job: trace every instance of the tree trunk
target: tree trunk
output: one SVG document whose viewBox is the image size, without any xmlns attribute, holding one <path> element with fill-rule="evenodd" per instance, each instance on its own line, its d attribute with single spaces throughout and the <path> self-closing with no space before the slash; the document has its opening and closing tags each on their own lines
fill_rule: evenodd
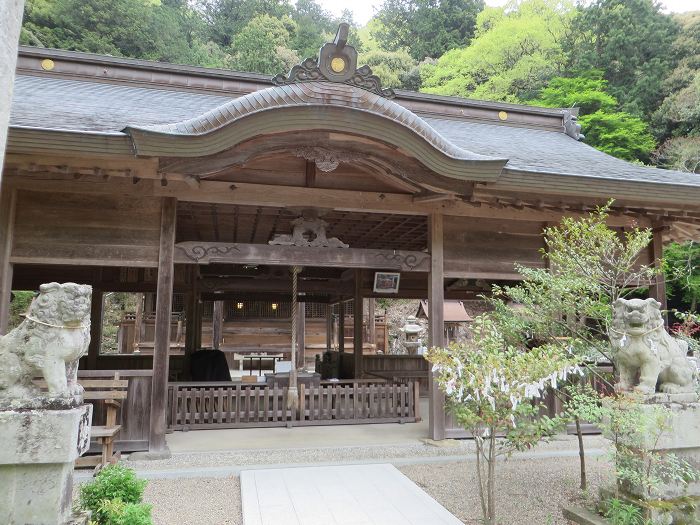
<svg viewBox="0 0 700 525">
<path fill-rule="evenodd" d="M 496 518 L 495 484 L 495 473 L 496 451 L 496 443 L 495 428 L 490 428 L 489 445 L 488 476 L 487 486 L 488 488 L 488 510 L 487 525 L 497 525 Z"/>
<path fill-rule="evenodd" d="M 576 417 L 575 421 L 578 443 L 579 450 L 580 468 L 580 490 L 587 490 L 587 480 L 585 459 L 585 455 L 584 444 L 580 421 L 580 417 Z"/>
</svg>

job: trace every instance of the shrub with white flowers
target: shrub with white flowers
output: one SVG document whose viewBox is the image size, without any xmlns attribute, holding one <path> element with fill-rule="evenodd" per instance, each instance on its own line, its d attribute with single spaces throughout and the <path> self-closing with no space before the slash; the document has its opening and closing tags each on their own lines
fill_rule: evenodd
<svg viewBox="0 0 700 525">
<path fill-rule="evenodd" d="M 459 423 L 474 435 L 476 446 L 476 463 L 481 503 L 485 525 L 496 525 L 495 477 L 496 457 L 531 447 L 555 433 L 560 426 L 561 420 L 538 415 L 538 410 L 532 402 L 544 395 L 547 388 L 555 388 L 573 374 L 581 374 L 575 355 L 571 353 L 565 344 L 548 344 L 531 349 L 509 342 L 508 316 L 484 314 L 476 319 L 473 326 L 473 339 L 467 343 L 453 344 L 445 348 L 431 348 L 425 357 L 432 363 L 437 381 L 447 397 L 449 406 Z M 517 311 L 509 318 L 517 322 Z"/>
</svg>

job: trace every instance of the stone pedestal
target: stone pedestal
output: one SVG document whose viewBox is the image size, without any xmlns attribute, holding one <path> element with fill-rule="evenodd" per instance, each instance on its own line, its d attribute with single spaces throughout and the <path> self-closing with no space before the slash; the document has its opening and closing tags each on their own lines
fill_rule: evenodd
<svg viewBox="0 0 700 525">
<path fill-rule="evenodd" d="M 680 459 L 689 463 L 696 471 L 700 472 L 700 405 L 696 394 L 663 394 L 659 393 L 647 396 L 645 403 L 639 405 L 640 410 L 652 412 L 661 404 L 671 412 L 664 432 L 651 433 L 646 437 L 646 441 L 637 445 L 644 449 L 666 453 L 672 453 Z M 639 487 L 626 485 L 622 494 L 617 494 L 621 499 L 640 504 L 648 518 L 655 523 L 677 524 L 700 523 L 700 481 L 694 481 L 685 486 L 681 484 L 666 484 L 654 489 L 650 495 Z M 604 488 L 601 492 L 602 500 L 613 496 L 614 490 Z"/>
<path fill-rule="evenodd" d="M 11 525 L 69 525 L 87 523 L 88 516 L 73 516 L 72 511 L 73 471 L 75 460 L 89 448 L 92 405 L 83 405 L 77 408 L 52 410 L 12 410 L 0 411 L 0 523 Z"/>
</svg>

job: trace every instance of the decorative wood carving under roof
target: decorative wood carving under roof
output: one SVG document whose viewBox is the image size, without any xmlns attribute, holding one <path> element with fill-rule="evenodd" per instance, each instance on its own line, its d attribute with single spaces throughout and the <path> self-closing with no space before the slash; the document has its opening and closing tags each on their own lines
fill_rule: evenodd
<svg viewBox="0 0 700 525">
<path fill-rule="evenodd" d="M 347 23 L 340 23 L 334 41 L 326 44 L 320 49 L 318 58 L 307 58 L 297 65 L 293 66 L 288 75 L 278 74 L 271 81 L 276 85 L 283 85 L 314 81 L 325 81 L 342 83 L 361 88 L 387 98 L 395 98 L 395 92 L 389 88 L 382 88 L 380 78 L 373 74 L 369 66 L 365 65 L 358 68 L 357 63 L 358 53 L 354 47 L 347 45 L 349 27 Z"/>
</svg>

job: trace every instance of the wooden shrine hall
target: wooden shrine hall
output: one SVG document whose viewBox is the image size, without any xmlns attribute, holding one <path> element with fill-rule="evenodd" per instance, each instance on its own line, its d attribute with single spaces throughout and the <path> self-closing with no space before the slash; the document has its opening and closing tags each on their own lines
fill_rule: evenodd
<svg viewBox="0 0 700 525">
<path fill-rule="evenodd" d="M 309 59 L 273 79 L 260 75 L 28 47 L 20 49 L 0 207 L 0 330 L 7 328 L 12 290 L 34 290 L 45 281 L 73 281 L 93 285 L 92 346 L 81 364 L 81 377 L 111 377 L 116 371 L 130 381 L 121 421 L 123 449 L 159 451 L 166 449 L 165 432 L 181 429 L 408 421 L 427 416 L 432 439 L 460 435 L 421 356 L 378 355 L 365 340 L 375 316 L 363 314 L 363 304 L 376 297 L 427 299 L 431 346 L 444 344 L 443 301 L 468 299 L 483 291 L 483 283 L 517 280 L 514 263 L 541 266 L 542 228 L 567 216 L 578 216 L 615 198 L 609 222 L 622 229 L 637 225 L 654 228 L 648 261 L 658 260 L 664 242 L 696 238 L 700 221 L 700 179 L 695 175 L 633 165 L 583 145 L 574 109 L 551 109 L 386 90 L 367 66 L 358 67 L 356 50 L 347 44 L 344 25 L 334 41 L 323 46 L 317 59 Z M 297 318 L 312 304 L 324 332 L 318 353 L 330 352 L 342 370 L 335 383 L 299 384 L 299 410 L 293 415 L 286 408 L 287 387 L 219 383 L 188 383 L 188 361 L 209 341 L 221 342 L 216 321 L 203 331 L 203 310 L 234 308 L 239 304 L 296 305 Z M 109 354 L 100 351 L 103 297 L 112 292 L 137 292 L 152 297 L 152 348 L 137 352 Z M 254 335 L 270 329 L 252 327 L 224 340 L 233 352 L 253 346 Z M 428 414 L 418 414 L 418 383 L 425 378 L 431 405 Z M 266 317 L 289 327 L 292 310 Z M 658 300 L 665 298 L 661 280 L 650 290 Z M 350 326 L 337 328 L 347 312 Z"/>
</svg>

